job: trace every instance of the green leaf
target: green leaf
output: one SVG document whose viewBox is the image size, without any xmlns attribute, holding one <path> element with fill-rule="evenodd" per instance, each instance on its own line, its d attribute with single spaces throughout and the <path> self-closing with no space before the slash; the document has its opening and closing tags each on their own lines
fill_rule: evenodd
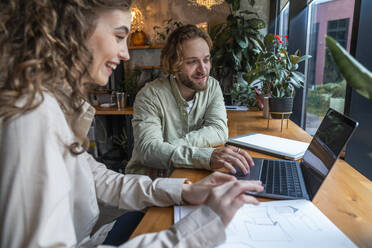
<svg viewBox="0 0 372 248">
<path fill-rule="evenodd" d="M 233 0 L 232 3 L 232 10 L 235 11 L 239 10 L 240 8 L 240 0 Z"/>
<path fill-rule="evenodd" d="M 296 64 L 299 63 L 300 59 L 301 61 L 301 58 L 295 55 L 290 55 L 289 58 L 290 56 L 290 60 L 292 64 Z"/>
<path fill-rule="evenodd" d="M 255 29 L 262 29 L 266 27 L 266 26 L 265 22 L 261 19 L 255 18 L 253 18 L 248 21 L 249 25 Z"/>
<path fill-rule="evenodd" d="M 248 47 L 248 41 L 246 37 L 243 38 L 245 39 L 239 39 L 237 40 L 239 45 L 242 49 L 244 49 Z"/>
<path fill-rule="evenodd" d="M 241 10 L 240 9 L 239 14 L 251 15 L 252 14 L 258 17 L 258 14 L 255 12 L 247 10 Z"/>
<path fill-rule="evenodd" d="M 296 71 L 292 71 L 292 74 L 295 79 L 301 82 L 305 82 L 305 77 L 303 73 Z"/>
<path fill-rule="evenodd" d="M 238 57 L 235 53 L 232 53 L 232 55 L 235 65 L 234 67 L 236 71 L 238 71 L 240 66 L 240 61 Z"/>
<path fill-rule="evenodd" d="M 209 34 L 210 34 L 211 39 L 214 40 L 215 40 L 216 37 L 219 32 L 220 34 L 220 32 L 223 28 L 225 24 L 223 23 L 219 23 L 221 24 L 218 24 L 212 27 Z"/>
<path fill-rule="evenodd" d="M 294 87 L 298 88 L 302 87 L 302 85 L 299 80 L 295 79 L 297 78 L 290 77 L 289 79 L 290 83 L 290 87 L 294 86 Z"/>
<path fill-rule="evenodd" d="M 230 31 L 227 29 L 225 29 L 224 32 L 220 32 L 220 33 L 217 37 L 216 42 L 216 46 L 219 47 L 220 47 L 226 44 L 228 39 L 230 39 Z"/>
<path fill-rule="evenodd" d="M 251 49 L 257 49 L 261 51 L 262 51 L 264 47 L 264 43 L 262 43 L 262 41 L 255 37 L 249 37 L 249 40 L 254 44 L 254 48 Z"/>
<path fill-rule="evenodd" d="M 340 71 L 349 84 L 353 88 L 360 94 L 365 97 L 370 99 L 372 102 L 372 73 L 361 64 L 355 59 L 338 43 L 334 39 L 329 36 L 326 36 L 326 44 L 330 51 Z"/>
<path fill-rule="evenodd" d="M 264 44 L 267 48 L 268 47 L 272 46 L 273 41 L 275 38 L 273 34 L 267 34 L 264 38 Z"/>
<path fill-rule="evenodd" d="M 309 55 L 304 55 L 304 57 L 303 55 L 297 63 L 299 63 L 306 60 L 311 58 L 313 56 Z"/>
<path fill-rule="evenodd" d="M 222 58 L 225 52 L 225 49 L 221 48 L 222 49 L 218 49 L 214 55 L 213 57 L 214 58 L 212 59 L 217 61 Z"/>
</svg>

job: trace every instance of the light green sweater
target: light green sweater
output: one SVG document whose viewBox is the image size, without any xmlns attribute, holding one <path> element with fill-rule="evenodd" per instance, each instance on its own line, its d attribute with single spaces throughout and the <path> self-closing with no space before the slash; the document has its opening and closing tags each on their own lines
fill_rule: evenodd
<svg viewBox="0 0 372 248">
<path fill-rule="evenodd" d="M 134 106 L 134 110 L 132 122 L 134 138 L 134 147 L 131 159 L 126 168 L 126 173 L 133 174 L 141 174 L 148 175 L 152 177 L 163 176 L 168 176 L 174 168 L 197 168 L 210 169 L 210 157 L 215 146 L 224 144 L 228 138 L 227 119 L 223 96 L 218 81 L 209 76 L 207 89 L 196 93 L 194 99 L 194 104 L 189 114 L 187 112 L 188 104 L 181 95 L 175 80 L 172 75 L 166 78 L 159 78 L 148 84 L 137 94 Z"/>
</svg>

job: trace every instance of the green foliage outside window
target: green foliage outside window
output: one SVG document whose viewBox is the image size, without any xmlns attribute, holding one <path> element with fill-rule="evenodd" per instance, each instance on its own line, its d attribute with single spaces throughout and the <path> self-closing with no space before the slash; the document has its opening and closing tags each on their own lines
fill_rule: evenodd
<svg viewBox="0 0 372 248">
<path fill-rule="evenodd" d="M 341 82 L 334 83 L 330 83 L 319 85 L 314 86 L 314 89 L 308 89 L 307 106 L 307 112 L 318 116 L 323 117 L 327 111 L 330 105 L 330 98 L 345 98 L 346 86 L 346 81 L 342 80 Z"/>
</svg>

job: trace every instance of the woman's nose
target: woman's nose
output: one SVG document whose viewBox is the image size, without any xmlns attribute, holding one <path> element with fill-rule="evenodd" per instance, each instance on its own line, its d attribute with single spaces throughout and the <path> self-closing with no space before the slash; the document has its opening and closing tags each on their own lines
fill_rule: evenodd
<svg viewBox="0 0 372 248">
<path fill-rule="evenodd" d="M 130 58 L 129 52 L 127 47 L 125 44 L 124 46 L 121 50 L 120 48 L 119 55 L 119 59 L 125 61 L 129 60 Z"/>
</svg>

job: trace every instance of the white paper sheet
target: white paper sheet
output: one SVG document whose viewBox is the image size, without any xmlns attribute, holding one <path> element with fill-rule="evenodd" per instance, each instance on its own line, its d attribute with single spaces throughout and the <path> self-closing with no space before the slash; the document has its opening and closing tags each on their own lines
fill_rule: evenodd
<svg viewBox="0 0 372 248">
<path fill-rule="evenodd" d="M 218 248 L 262 247 L 302 247 L 316 248 L 323 247 L 356 247 L 356 245 L 345 235 L 311 202 L 307 200 L 289 200 L 287 201 L 279 201 L 263 202 L 258 206 L 248 205 L 244 205 L 237 213 L 226 229 L 227 241 Z M 174 206 L 175 222 L 184 217 L 196 208 L 195 206 Z"/>
<path fill-rule="evenodd" d="M 229 106 L 225 106 L 226 108 L 226 110 L 230 110 L 243 111 L 247 111 L 248 109 L 248 107 L 246 106 L 235 106 L 231 105 Z"/>
</svg>

